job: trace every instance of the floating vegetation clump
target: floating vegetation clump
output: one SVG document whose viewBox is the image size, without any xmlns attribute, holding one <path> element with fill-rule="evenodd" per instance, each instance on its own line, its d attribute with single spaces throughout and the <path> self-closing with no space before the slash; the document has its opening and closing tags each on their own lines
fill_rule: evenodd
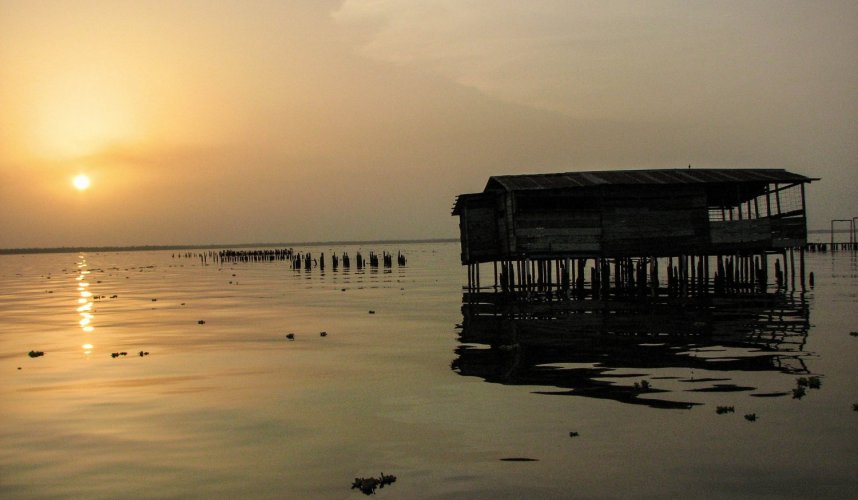
<svg viewBox="0 0 858 500">
<path fill-rule="evenodd" d="M 39 351 L 31 350 L 28 354 L 29 357 L 34 358 L 44 356 L 45 353 L 43 351 Z"/>
<path fill-rule="evenodd" d="M 646 392 L 650 390 L 652 388 L 651 387 L 648 381 L 644 380 L 643 380 L 639 383 L 635 382 L 634 385 L 635 390 L 642 392 Z"/>
<path fill-rule="evenodd" d="M 792 389 L 794 399 L 800 399 L 806 395 L 806 389 L 820 389 L 821 385 L 821 378 L 818 376 L 812 376 L 810 377 L 799 377 L 796 381 L 796 388 Z"/>
<path fill-rule="evenodd" d="M 393 483 L 397 480 L 396 476 L 392 475 L 386 475 L 382 472 L 379 477 L 359 478 L 355 478 L 351 489 L 358 489 L 363 493 L 367 495 L 374 494 L 377 489 Z"/>
<path fill-rule="evenodd" d="M 745 414 L 744 417 L 745 419 L 752 422 L 756 421 L 757 419 L 756 413 Z"/>
<path fill-rule="evenodd" d="M 734 407 L 732 406 L 718 406 L 716 409 L 716 413 L 719 414 L 734 413 L 735 411 Z"/>
</svg>

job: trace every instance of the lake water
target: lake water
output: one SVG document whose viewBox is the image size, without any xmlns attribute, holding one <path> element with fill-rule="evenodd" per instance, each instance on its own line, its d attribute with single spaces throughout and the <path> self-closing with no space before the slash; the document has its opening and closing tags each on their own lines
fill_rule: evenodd
<svg viewBox="0 0 858 500">
<path fill-rule="evenodd" d="M 742 302 L 690 319 L 653 312 L 632 318 L 608 317 L 612 335 L 601 335 L 589 316 L 549 320 L 476 316 L 461 301 L 466 272 L 458 263 L 458 243 L 308 247 L 295 250 L 314 252 L 404 251 L 408 266 L 374 270 L 293 270 L 287 262 L 212 264 L 171 251 L 0 255 L 0 498 L 362 498 L 353 478 L 393 474 L 398 480 L 375 493 L 388 498 L 854 497 L 858 482 L 858 344 L 858 275 L 855 253 L 810 254 L 807 265 L 816 285 L 805 293 L 791 292 L 764 303 Z M 798 398 L 799 379 L 811 381 Z"/>
</svg>

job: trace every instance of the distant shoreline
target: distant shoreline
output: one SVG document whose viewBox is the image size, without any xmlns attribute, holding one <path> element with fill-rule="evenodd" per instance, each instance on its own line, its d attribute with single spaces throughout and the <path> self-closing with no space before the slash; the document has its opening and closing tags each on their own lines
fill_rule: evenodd
<svg viewBox="0 0 858 500">
<path fill-rule="evenodd" d="M 328 245 L 351 245 L 374 244 L 383 245 L 400 244 L 445 243 L 458 242 L 459 238 L 438 238 L 436 239 L 370 240 L 338 241 L 301 242 L 283 243 L 252 243 L 230 244 L 180 245 L 153 245 L 119 246 L 75 247 L 18 248 L 0 249 L 0 255 L 88 252 L 123 252 L 146 251 L 183 250 L 205 250 L 243 248 L 272 248 L 317 246 Z"/>
<path fill-rule="evenodd" d="M 387 244 L 443 243 L 460 242 L 459 238 L 448 238 L 409 239 L 391 240 L 350 240 L 340 241 L 336 240 L 311 242 L 267 243 L 216 244 L 154 245 L 110 246 L 79 247 L 81 246 L 61 247 L 29 248 L 16 248 L 0 249 L 0 255 L 88 252 L 122 252 L 145 251 L 184 250 L 205 250 L 239 248 L 259 248 L 292 247 L 332 245 Z M 810 235 L 830 235 L 830 229 L 810 229 L 808 233 L 808 242 L 827 243 L 828 239 L 811 240 Z M 851 230 L 845 229 L 834 229 L 835 234 L 848 234 Z"/>
</svg>

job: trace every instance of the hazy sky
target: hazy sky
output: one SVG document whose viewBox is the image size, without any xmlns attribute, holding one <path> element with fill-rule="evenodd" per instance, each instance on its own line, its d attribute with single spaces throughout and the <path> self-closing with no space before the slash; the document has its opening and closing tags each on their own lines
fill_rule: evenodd
<svg viewBox="0 0 858 500">
<path fill-rule="evenodd" d="M 153 1 L 0 1 L 0 247 L 217 243 L 457 237 L 457 219 L 449 215 L 456 193 L 481 191 L 489 175 L 609 169 L 707 167 L 772 167 L 823 178 L 808 189 L 811 228 L 828 226 L 829 219 L 858 217 L 858 2 L 852 1 L 603 1 L 537 0 Z M 92 188 L 79 193 L 71 184 L 78 173 L 90 175 Z"/>
</svg>

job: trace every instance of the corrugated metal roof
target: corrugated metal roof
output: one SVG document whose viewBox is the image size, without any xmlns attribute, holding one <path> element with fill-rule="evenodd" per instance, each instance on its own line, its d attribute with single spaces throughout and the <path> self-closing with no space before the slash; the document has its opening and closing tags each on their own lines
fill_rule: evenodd
<svg viewBox="0 0 858 500">
<path fill-rule="evenodd" d="M 606 185 L 694 184 L 703 183 L 775 183 L 810 182 L 818 179 L 792 173 L 782 169 L 660 169 L 656 170 L 628 170 L 573 172 L 562 173 L 492 176 L 484 189 L 488 190 L 499 187 L 506 190 L 557 189 Z"/>
<path fill-rule="evenodd" d="M 454 205 L 452 209 L 452 215 L 458 215 L 461 213 L 461 209 L 464 203 L 471 199 L 479 198 L 484 196 L 484 193 L 471 193 L 467 194 L 461 194 L 457 196 Z"/>
</svg>

